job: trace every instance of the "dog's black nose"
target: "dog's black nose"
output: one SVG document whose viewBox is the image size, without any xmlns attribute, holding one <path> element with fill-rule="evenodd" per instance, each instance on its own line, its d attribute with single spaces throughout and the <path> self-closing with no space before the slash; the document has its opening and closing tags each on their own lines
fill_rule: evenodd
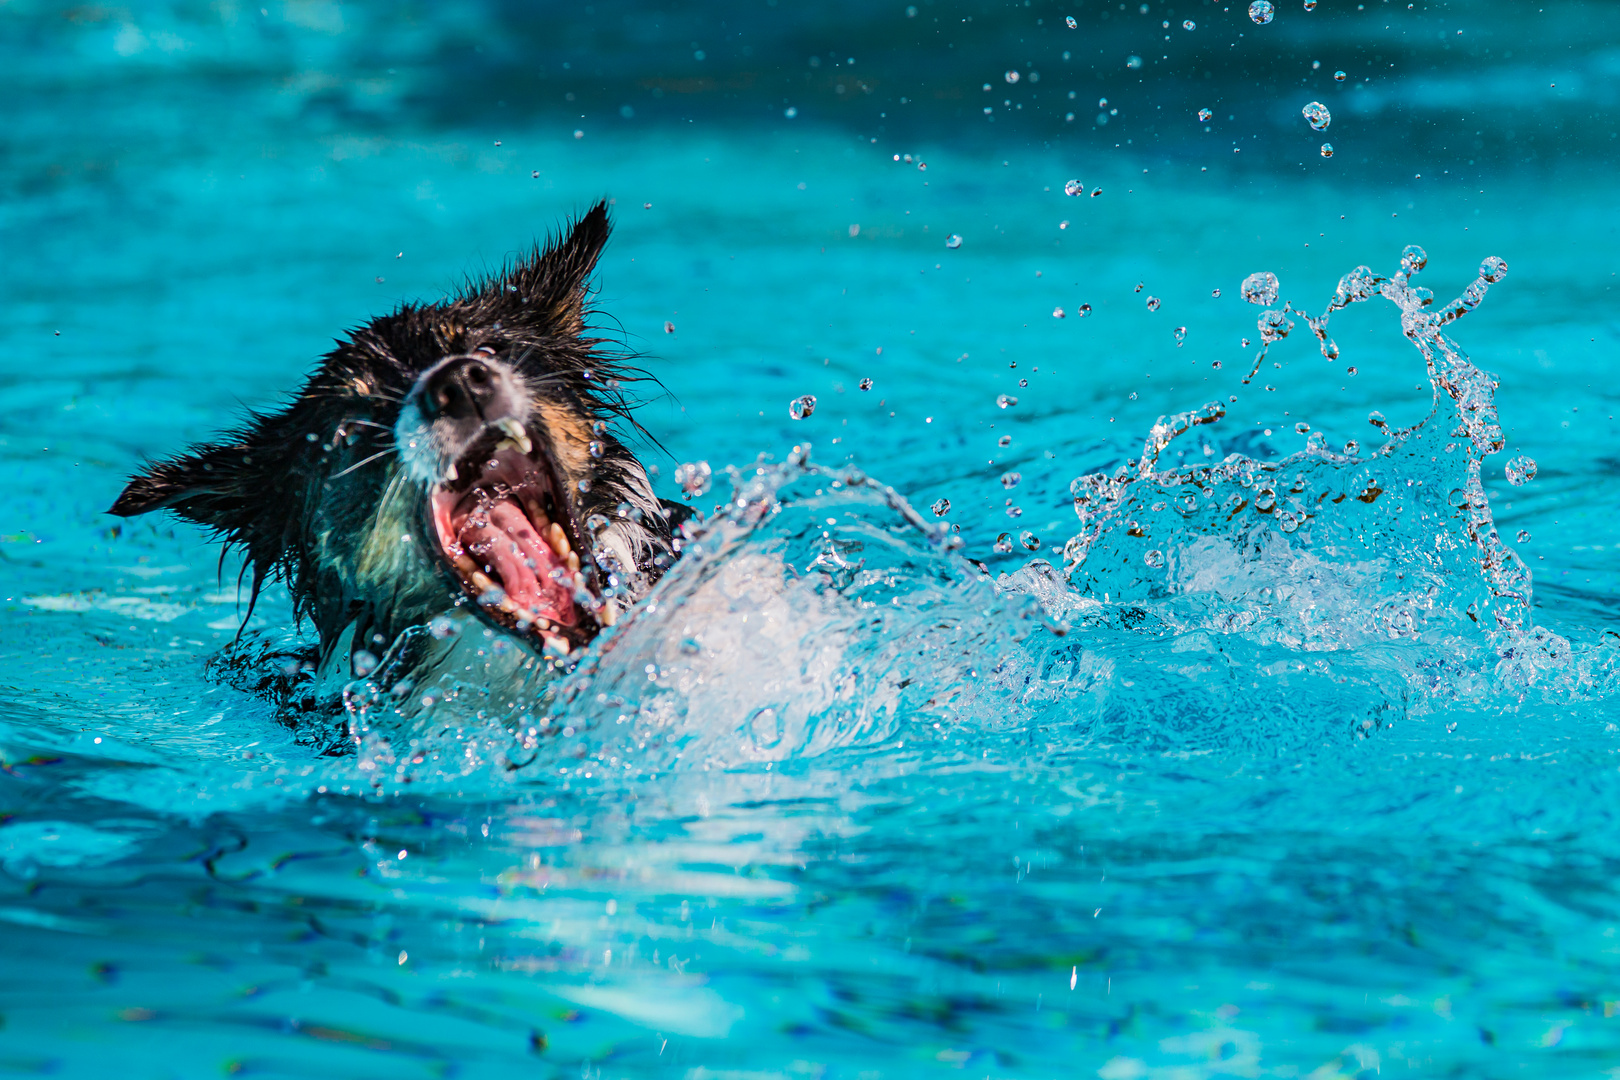
<svg viewBox="0 0 1620 1080">
<path fill-rule="evenodd" d="M 491 405 L 500 392 L 500 382 L 497 372 L 483 361 L 475 357 L 463 357 L 444 364 L 429 376 L 422 390 L 422 406 L 429 420 L 445 417 L 453 420 L 484 419 L 488 417 Z"/>
</svg>

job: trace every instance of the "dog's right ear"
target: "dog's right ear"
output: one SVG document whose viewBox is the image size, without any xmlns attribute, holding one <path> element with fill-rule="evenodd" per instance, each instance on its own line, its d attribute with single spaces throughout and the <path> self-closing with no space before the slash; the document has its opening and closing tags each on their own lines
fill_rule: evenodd
<svg viewBox="0 0 1620 1080">
<path fill-rule="evenodd" d="M 132 478 L 108 512 L 126 518 L 160 509 L 170 509 L 188 520 L 238 538 L 250 525 L 248 516 L 253 499 L 263 500 L 259 482 L 263 474 L 246 439 L 237 439 L 223 444 L 199 445 L 177 457 L 154 464 Z"/>
</svg>

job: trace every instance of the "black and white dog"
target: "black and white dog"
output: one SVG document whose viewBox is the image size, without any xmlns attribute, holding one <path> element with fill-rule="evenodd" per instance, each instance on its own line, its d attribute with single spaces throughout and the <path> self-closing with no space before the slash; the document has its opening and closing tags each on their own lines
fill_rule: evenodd
<svg viewBox="0 0 1620 1080">
<path fill-rule="evenodd" d="M 267 578 L 286 582 L 298 616 L 310 618 L 319 635 L 318 682 L 333 687 L 361 674 L 421 628 L 472 612 L 487 626 L 524 645 L 530 667 L 586 646 L 655 583 L 680 548 L 673 529 L 689 511 L 656 499 L 644 467 L 610 430 L 614 419 L 634 423 L 622 383 L 637 375 L 588 334 L 588 282 L 611 229 L 606 204 L 598 203 L 565 236 L 445 303 L 403 306 L 350 334 L 332 351 L 285 410 L 255 415 L 239 430 L 146 469 L 131 480 L 110 511 L 125 517 L 165 508 L 209 528 L 245 555 L 255 600 Z M 429 650 L 409 663 L 421 669 L 444 661 Z"/>
</svg>

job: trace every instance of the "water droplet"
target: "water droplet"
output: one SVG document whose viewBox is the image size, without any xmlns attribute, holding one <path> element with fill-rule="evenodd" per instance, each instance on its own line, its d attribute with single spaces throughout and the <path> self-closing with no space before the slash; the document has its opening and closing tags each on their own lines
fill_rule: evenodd
<svg viewBox="0 0 1620 1080">
<path fill-rule="evenodd" d="M 1084 318 L 1088 316 L 1091 312 L 1092 308 L 1089 303 L 1082 303 L 1076 311 L 1077 316 Z"/>
<path fill-rule="evenodd" d="M 604 444 L 600 441 L 591 441 L 588 445 L 588 450 L 592 458 L 600 459 L 603 455 L 605 449 Z"/>
<path fill-rule="evenodd" d="M 1200 122 L 1207 122 L 1213 115 L 1212 111 L 1207 108 L 1202 108 L 1198 110 L 1197 117 Z"/>
<path fill-rule="evenodd" d="M 1066 311 L 1060 306 L 1055 306 L 1052 312 L 1052 316 L 1055 318 L 1061 319 L 1066 317 Z"/>
<path fill-rule="evenodd" d="M 790 119 L 796 118 L 798 111 L 796 107 L 790 106 L 784 110 L 784 117 Z"/>
<path fill-rule="evenodd" d="M 1015 70 L 1009 70 L 1004 74 L 1005 81 L 1009 84 L 1016 84 L 1020 78 L 1020 73 Z"/>
<path fill-rule="evenodd" d="M 997 444 L 1000 447 L 1004 448 L 1010 445 L 1012 436 L 1006 435 L 999 437 Z"/>
<path fill-rule="evenodd" d="M 1102 194 L 1102 190 L 1099 186 L 1090 192 L 1090 197 L 1094 198 L 1098 197 Z"/>
<path fill-rule="evenodd" d="M 934 514 L 938 517 L 942 517 L 949 512 L 951 505 L 950 501 L 945 498 L 941 498 L 932 504 L 931 509 Z"/>
<path fill-rule="evenodd" d="M 1320 153 L 1323 158 L 1331 158 L 1334 154 L 1334 149 L 1331 143 L 1324 142 L 1320 148 Z"/>
<path fill-rule="evenodd" d="M 858 389 L 862 391 L 866 391 L 870 390 L 873 384 L 873 380 L 870 378 L 862 378 L 858 385 Z"/>
<path fill-rule="evenodd" d="M 1073 29 L 1077 28 L 1077 20 L 1072 16 L 1068 16 L 1065 21 L 1068 28 Z"/>
<path fill-rule="evenodd" d="M 1505 467 L 1506 478 L 1511 485 L 1516 487 L 1523 486 L 1535 478 L 1537 471 L 1537 464 L 1533 459 L 1521 453 L 1508 462 Z"/>
<path fill-rule="evenodd" d="M 1343 70 L 1335 71 L 1333 78 L 1337 82 L 1344 82 L 1348 76 Z"/>
<path fill-rule="evenodd" d="M 672 321 L 666 320 L 664 324 L 664 332 L 667 334 L 674 334 L 676 329 Z"/>
<path fill-rule="evenodd" d="M 955 250 L 962 246 L 962 236 L 953 233 L 947 236 L 945 242 L 945 246 L 949 249 Z"/>
<path fill-rule="evenodd" d="M 1521 529 L 1517 534 L 1516 538 L 1518 543 L 1528 543 L 1531 539 L 1531 533 L 1527 530 Z"/>
<path fill-rule="evenodd" d="M 1359 444 L 1356 440 L 1352 439 L 1345 442 L 1344 451 L 1345 455 L 1353 456 L 1359 453 L 1360 448 Z"/>
<path fill-rule="evenodd" d="M 711 468 L 705 460 L 692 463 L 684 463 L 678 466 L 674 474 L 674 481 L 688 497 L 700 496 L 709 490 L 712 473 Z"/>
<path fill-rule="evenodd" d="M 1302 110 L 1302 114 L 1314 131 L 1324 131 L 1330 126 L 1331 118 L 1329 110 L 1321 102 L 1311 101 Z"/>
<path fill-rule="evenodd" d="M 1017 486 L 1021 479 L 1021 474 L 1014 471 L 1010 471 L 1003 474 L 1000 478 L 1000 482 L 1004 488 L 1009 490 Z"/>
<path fill-rule="evenodd" d="M 1255 495 L 1255 508 L 1262 512 L 1270 512 L 1276 505 L 1276 494 L 1271 488 L 1260 488 Z"/>
<path fill-rule="evenodd" d="M 807 418 L 813 414 L 817 403 L 815 396 L 806 394 L 794 399 L 789 406 L 789 416 L 795 420 Z"/>
<path fill-rule="evenodd" d="M 1130 69 L 1139 69 L 1142 65 L 1142 58 L 1138 56 L 1132 55 L 1127 58 L 1126 65 Z"/>
<path fill-rule="evenodd" d="M 1211 295 L 1215 298 L 1219 298 L 1221 294 L 1221 290 L 1218 288 L 1214 288 Z"/>
<path fill-rule="evenodd" d="M 1244 280 L 1240 288 L 1240 293 L 1243 299 L 1250 303 L 1262 306 L 1268 306 L 1276 302 L 1280 289 L 1280 284 L 1275 274 L 1270 272 L 1258 272 L 1250 275 Z"/>
<path fill-rule="evenodd" d="M 1011 533 L 1003 533 L 999 535 L 994 543 L 994 550 L 1004 554 L 1012 552 L 1013 548 L 1013 543 Z"/>
<path fill-rule="evenodd" d="M 1182 347 L 1186 337 L 1187 327 L 1183 326 L 1179 326 L 1175 328 L 1175 338 L 1177 347 Z"/>
<path fill-rule="evenodd" d="M 1358 368 L 1354 366 L 1347 367 L 1347 374 L 1350 376 L 1354 376 L 1358 374 Z"/>
<path fill-rule="evenodd" d="M 596 513 L 586 518 L 585 525 L 587 531 L 594 536 L 598 535 L 607 529 L 611 523 L 609 518 L 602 514 Z"/>
<path fill-rule="evenodd" d="M 1402 270 L 1409 275 L 1413 275 L 1423 270 L 1427 262 L 1427 255 L 1424 249 L 1417 245 L 1409 245 L 1402 250 L 1400 258 Z"/>
<path fill-rule="evenodd" d="M 999 408 L 1005 409 L 1017 405 L 1018 399 L 1013 396 L 1002 394 L 997 397 L 996 402 Z"/>
<path fill-rule="evenodd" d="M 1314 11 L 1317 6 L 1317 0 L 1304 0 L 1303 5 L 1305 11 Z"/>
<path fill-rule="evenodd" d="M 1065 183 L 1064 188 L 1065 194 L 1071 196 L 1079 196 L 1085 193 L 1085 185 L 1077 179 L 1071 179 Z"/>
<path fill-rule="evenodd" d="M 1128 399 L 1133 401 L 1138 400 L 1138 393 L 1134 391 L 1129 394 Z"/>
<path fill-rule="evenodd" d="M 1190 32 L 1196 29 L 1196 23 L 1192 20 L 1185 20 L 1183 23 L 1183 29 Z"/>
<path fill-rule="evenodd" d="M 364 678 L 377 668 L 380 661 L 376 655 L 367 650 L 361 649 L 353 653 L 351 659 L 354 674 L 356 678 Z"/>
<path fill-rule="evenodd" d="M 1218 360 L 1213 360 L 1211 367 L 1218 370 L 1222 368 L 1222 361 Z"/>
<path fill-rule="evenodd" d="M 1275 11 L 1273 3 L 1268 0 L 1255 0 L 1250 5 L 1248 10 L 1249 16 L 1253 22 L 1259 25 L 1269 24 L 1274 19 Z"/>
<path fill-rule="evenodd" d="M 1161 307 L 1161 300 L 1155 296 L 1149 295 L 1146 299 L 1146 303 L 1147 309 L 1151 312 L 1156 312 Z"/>
<path fill-rule="evenodd" d="M 1019 541 L 1026 550 L 1035 551 L 1039 549 L 1040 545 L 1039 539 L 1030 531 L 1024 529 L 1019 536 Z"/>
<path fill-rule="evenodd" d="M 1165 557 L 1163 551 L 1158 549 L 1151 549 L 1144 554 L 1143 560 L 1146 565 L 1151 568 L 1162 568 L 1165 564 Z"/>
<path fill-rule="evenodd" d="M 1489 283 L 1497 283 L 1505 277 L 1508 267 L 1506 261 L 1498 257 L 1492 256 L 1485 259 L 1479 267 L 1479 276 Z"/>
<path fill-rule="evenodd" d="M 1300 434 L 1307 434 L 1310 430 L 1310 425 L 1306 422 L 1300 421 L 1295 424 L 1295 431 Z"/>
</svg>

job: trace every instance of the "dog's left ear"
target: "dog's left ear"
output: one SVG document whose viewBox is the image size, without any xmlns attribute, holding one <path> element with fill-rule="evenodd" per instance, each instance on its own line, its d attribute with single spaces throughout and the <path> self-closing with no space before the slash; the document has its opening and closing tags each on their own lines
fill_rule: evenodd
<svg viewBox="0 0 1620 1080">
<path fill-rule="evenodd" d="M 578 336 L 583 330 L 588 280 L 612 231 L 606 201 L 600 201 L 573 224 L 566 237 L 549 242 L 493 281 L 487 289 L 500 291 L 495 300 L 512 312 L 509 321 L 526 324 L 549 336 Z"/>
</svg>

